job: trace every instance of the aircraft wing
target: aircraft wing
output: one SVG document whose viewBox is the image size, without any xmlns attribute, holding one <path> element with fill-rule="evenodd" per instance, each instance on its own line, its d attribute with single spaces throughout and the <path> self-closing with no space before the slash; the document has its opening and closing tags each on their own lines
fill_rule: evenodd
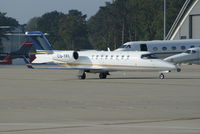
<svg viewBox="0 0 200 134">
<path fill-rule="evenodd" d="M 26 64 L 27 68 L 32 69 L 47 69 L 58 70 L 56 69 L 63 70 L 88 70 L 92 72 L 98 72 L 96 73 L 100 72 L 105 71 L 104 69 L 96 68 L 68 68 L 60 66 L 56 64 L 49 65 L 41 64 L 31 64 L 28 59 L 24 56 L 23 58 Z"/>
</svg>

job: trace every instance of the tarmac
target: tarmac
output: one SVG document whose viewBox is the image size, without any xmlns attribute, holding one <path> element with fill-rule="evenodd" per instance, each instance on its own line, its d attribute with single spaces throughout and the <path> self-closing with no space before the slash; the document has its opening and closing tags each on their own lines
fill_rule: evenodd
<svg viewBox="0 0 200 134">
<path fill-rule="evenodd" d="M 200 65 L 184 65 L 181 73 L 172 72 L 165 75 L 167 79 L 161 80 L 158 77 L 159 73 L 155 72 L 117 72 L 113 73 L 106 79 L 98 79 L 98 74 L 88 74 L 86 80 L 79 80 L 77 77 L 77 71 L 69 70 L 37 70 L 28 69 L 24 66 L 1 66 L 0 67 L 0 134 L 67 134 L 142 134 L 200 134 Z"/>
</svg>

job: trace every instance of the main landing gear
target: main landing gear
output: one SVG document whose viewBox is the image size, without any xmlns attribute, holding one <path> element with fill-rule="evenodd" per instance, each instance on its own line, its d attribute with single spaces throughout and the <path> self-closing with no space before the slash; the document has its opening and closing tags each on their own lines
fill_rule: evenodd
<svg viewBox="0 0 200 134">
<path fill-rule="evenodd" d="M 86 79 L 86 71 L 81 71 L 83 70 L 79 71 L 78 78 L 83 80 Z M 108 74 L 109 75 L 110 75 L 109 72 L 102 72 L 100 73 L 99 74 L 99 78 L 102 79 L 106 79 Z"/>
<path fill-rule="evenodd" d="M 99 76 L 100 79 L 106 79 L 107 77 L 107 73 L 100 73 Z"/>
<path fill-rule="evenodd" d="M 162 72 L 159 76 L 160 79 L 164 79 L 165 77 L 163 73 Z"/>
<path fill-rule="evenodd" d="M 177 72 L 181 72 L 181 68 L 177 68 Z"/>
</svg>

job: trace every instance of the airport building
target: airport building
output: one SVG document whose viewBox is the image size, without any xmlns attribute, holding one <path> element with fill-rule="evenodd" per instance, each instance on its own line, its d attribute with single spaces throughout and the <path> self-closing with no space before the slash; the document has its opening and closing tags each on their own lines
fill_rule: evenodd
<svg viewBox="0 0 200 134">
<path fill-rule="evenodd" d="M 1 45 L 2 49 L 1 50 L 5 53 L 10 53 L 10 52 L 18 50 L 22 45 L 25 40 L 25 36 L 22 34 L 24 34 L 24 30 L 23 26 L 19 26 L 17 27 L 9 33 L 5 33 L 7 38 L 2 38 L 2 47 Z"/>
<path fill-rule="evenodd" d="M 177 17 L 168 34 L 166 38 L 167 40 L 171 40 L 188 39 L 200 39 L 200 0 L 186 0 L 186 1 Z"/>
<path fill-rule="evenodd" d="M 18 26 L 9 33 L 5 33 L 6 37 L 7 38 L 1 38 L 2 44 L 0 47 L 0 64 L 23 64 L 21 63 L 25 64 L 20 60 L 15 60 L 7 59 L 8 53 L 10 53 L 16 51 L 21 47 L 25 40 L 25 36 L 22 34 L 24 34 L 24 30 L 23 26 Z"/>
</svg>

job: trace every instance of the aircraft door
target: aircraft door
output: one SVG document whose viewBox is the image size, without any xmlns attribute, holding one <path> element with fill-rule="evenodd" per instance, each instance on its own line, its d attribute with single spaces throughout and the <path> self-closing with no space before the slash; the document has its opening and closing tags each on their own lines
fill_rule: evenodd
<svg viewBox="0 0 200 134">
<path fill-rule="evenodd" d="M 140 44 L 140 50 L 143 51 L 148 51 L 147 46 L 147 44 Z"/>
</svg>

